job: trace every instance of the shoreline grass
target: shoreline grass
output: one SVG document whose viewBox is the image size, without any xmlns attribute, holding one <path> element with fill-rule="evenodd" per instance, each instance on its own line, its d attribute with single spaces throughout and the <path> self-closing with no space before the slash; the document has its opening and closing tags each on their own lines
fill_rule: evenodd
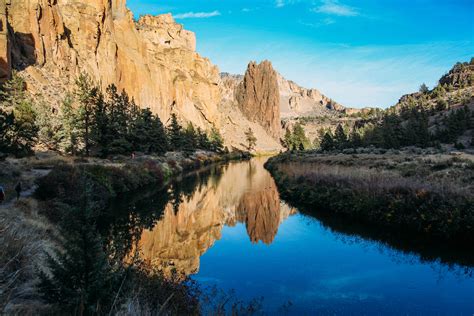
<svg viewBox="0 0 474 316">
<path fill-rule="evenodd" d="M 303 153 L 288 153 L 270 159 L 266 166 L 274 177 L 283 198 L 305 206 L 314 208 L 331 216 L 346 218 L 370 225 L 378 225 L 396 234 L 401 231 L 428 236 L 433 239 L 457 242 L 467 246 L 474 241 L 474 188 L 472 182 L 474 170 L 470 157 L 464 158 L 449 156 L 430 157 L 404 154 L 394 155 L 322 155 Z"/>
</svg>

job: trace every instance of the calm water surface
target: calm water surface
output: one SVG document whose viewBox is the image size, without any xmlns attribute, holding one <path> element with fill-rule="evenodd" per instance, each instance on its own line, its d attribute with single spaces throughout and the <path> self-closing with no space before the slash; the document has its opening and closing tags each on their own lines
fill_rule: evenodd
<svg viewBox="0 0 474 316">
<path fill-rule="evenodd" d="M 391 246 L 353 234 L 342 233 L 340 227 L 336 228 L 305 215 L 281 201 L 273 179 L 263 167 L 264 159 L 254 159 L 249 162 L 240 162 L 214 168 L 185 179 L 157 196 L 145 198 L 133 205 L 133 210 L 139 213 L 141 209 L 150 209 L 151 215 L 145 220 L 136 220 L 140 227 L 136 238 L 143 259 L 167 273 L 175 271 L 189 276 L 203 285 L 214 285 L 225 290 L 234 289 L 237 299 L 248 300 L 262 296 L 264 310 L 270 314 L 293 314 L 302 315 L 325 314 L 351 314 L 474 315 L 474 278 L 470 265 L 441 263 L 437 256 L 437 249 L 430 249 L 430 260 L 421 260 L 423 256 L 415 251 L 401 251 Z"/>
</svg>

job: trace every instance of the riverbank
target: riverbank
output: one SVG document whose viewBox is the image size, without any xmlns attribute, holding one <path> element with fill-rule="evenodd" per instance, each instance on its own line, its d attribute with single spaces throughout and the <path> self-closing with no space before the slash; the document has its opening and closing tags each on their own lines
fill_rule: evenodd
<svg viewBox="0 0 474 316">
<path fill-rule="evenodd" d="M 94 222 L 110 201 L 118 197 L 122 198 L 128 194 L 132 196 L 141 190 L 148 190 L 152 188 L 158 190 L 174 179 L 206 166 L 237 159 L 248 159 L 248 155 L 240 153 L 221 155 L 208 152 L 197 152 L 187 158 L 179 153 L 170 153 L 162 157 L 155 156 L 119 157 L 108 160 L 93 158 L 78 158 L 64 157 L 54 154 L 38 154 L 34 157 L 19 159 L 8 159 L 2 162 L 2 173 L 0 179 L 7 190 L 7 200 L 0 208 L 0 242 L 2 246 L 0 266 L 0 309 L 2 313 L 29 314 L 54 310 L 38 292 L 38 271 L 48 271 L 48 254 L 53 254 L 64 247 L 63 223 L 69 220 L 70 210 L 82 205 L 82 201 L 87 201 L 87 207 L 92 214 L 89 222 L 94 230 Z M 130 290 L 141 292 L 134 302 L 129 302 L 129 308 L 154 308 L 158 310 L 167 308 L 165 302 L 172 303 L 176 311 L 187 312 L 198 309 L 198 298 L 194 292 L 193 285 L 188 287 L 176 282 L 168 282 L 152 271 L 147 271 L 139 262 L 132 273 L 134 279 L 146 284 L 149 291 L 139 288 Z M 15 201 L 11 189 L 20 179 L 23 183 L 24 191 L 19 201 Z M 164 289 L 152 295 L 150 291 L 158 286 Z M 151 306 L 143 305 L 148 299 L 155 300 Z M 124 306 L 115 306 L 115 310 L 119 310 Z M 166 300 L 174 292 L 172 300 Z"/>
<path fill-rule="evenodd" d="M 271 158 L 265 166 L 273 174 L 282 198 L 296 205 L 301 205 L 311 212 L 342 218 L 369 226 L 376 226 L 388 232 L 393 236 L 408 234 L 424 236 L 432 240 L 446 241 L 468 246 L 474 241 L 474 167 L 474 155 L 459 153 L 453 154 L 427 153 L 419 154 L 407 151 L 390 151 L 382 153 L 323 154 L 311 152 L 287 153 Z"/>
</svg>

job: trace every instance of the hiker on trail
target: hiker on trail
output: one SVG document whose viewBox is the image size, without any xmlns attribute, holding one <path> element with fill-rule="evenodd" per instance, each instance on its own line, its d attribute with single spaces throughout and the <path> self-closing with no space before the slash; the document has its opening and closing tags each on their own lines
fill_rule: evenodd
<svg viewBox="0 0 474 316">
<path fill-rule="evenodd" d="M 15 190 L 17 194 L 17 200 L 19 200 L 22 190 L 22 187 L 21 182 L 17 182 L 19 183 L 15 186 Z"/>
<path fill-rule="evenodd" d="M 0 186 L 0 204 L 4 202 L 5 198 L 5 192 L 2 186 Z"/>
</svg>

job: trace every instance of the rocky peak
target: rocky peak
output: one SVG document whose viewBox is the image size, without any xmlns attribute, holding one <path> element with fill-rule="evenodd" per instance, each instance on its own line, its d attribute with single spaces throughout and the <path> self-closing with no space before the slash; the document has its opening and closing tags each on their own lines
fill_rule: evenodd
<svg viewBox="0 0 474 316">
<path fill-rule="evenodd" d="M 251 121 L 258 123 L 268 131 L 268 134 L 277 139 L 280 137 L 281 126 L 280 119 L 280 98 L 277 74 L 270 61 L 264 61 L 259 64 L 255 62 L 250 62 L 244 77 L 242 81 L 237 88 L 236 97 L 240 108 L 243 114 Z"/>
<path fill-rule="evenodd" d="M 163 14 L 165 15 L 153 16 L 149 15 L 141 16 L 137 23 L 138 28 L 142 33 L 147 33 L 147 37 L 157 45 L 162 45 L 166 47 L 186 49 L 194 52 L 196 48 L 196 38 L 194 33 L 189 31 L 185 30 L 181 24 L 176 23 L 171 14 Z"/>
<path fill-rule="evenodd" d="M 280 104 L 281 114 L 282 118 L 292 118 L 304 116 L 317 116 L 334 114 L 338 112 L 342 113 L 345 109 L 345 107 L 322 94 L 318 89 L 307 89 L 300 86 L 294 82 L 286 79 L 278 73 L 278 83 L 281 97 Z"/>
</svg>

